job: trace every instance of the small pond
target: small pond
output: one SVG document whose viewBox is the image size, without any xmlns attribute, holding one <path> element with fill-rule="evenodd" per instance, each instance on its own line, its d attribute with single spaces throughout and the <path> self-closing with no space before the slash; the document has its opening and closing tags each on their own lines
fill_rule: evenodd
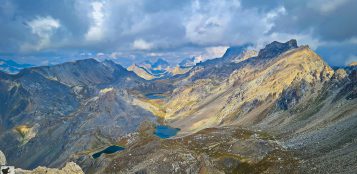
<svg viewBox="0 0 357 174">
<path fill-rule="evenodd" d="M 145 96 L 150 99 L 161 99 L 166 97 L 162 94 L 164 93 L 148 93 L 150 94 L 146 94 Z"/>
<path fill-rule="evenodd" d="M 156 128 L 154 134 L 159 137 L 165 139 L 175 136 L 180 130 L 179 128 L 173 128 L 168 126 L 162 125 L 158 125 L 160 126 L 156 126 Z"/>
<path fill-rule="evenodd" d="M 122 146 L 118 146 L 112 145 L 114 146 L 110 146 L 103 150 L 92 155 L 93 158 L 95 159 L 99 157 L 104 153 L 106 154 L 110 154 L 120 151 L 124 150 L 126 148 L 120 147 Z"/>
</svg>

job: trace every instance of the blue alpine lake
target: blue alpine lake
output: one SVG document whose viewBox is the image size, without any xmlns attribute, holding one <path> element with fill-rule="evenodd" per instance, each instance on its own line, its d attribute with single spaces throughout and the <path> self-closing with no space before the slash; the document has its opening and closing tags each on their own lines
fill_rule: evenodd
<svg viewBox="0 0 357 174">
<path fill-rule="evenodd" d="M 148 93 L 150 94 L 146 94 L 145 96 L 150 99 L 160 99 L 165 98 L 165 95 L 164 97 L 162 93 Z"/>
<path fill-rule="evenodd" d="M 157 125 L 154 133 L 154 134 L 159 137 L 163 139 L 166 139 L 174 136 L 181 130 L 178 128 L 173 128 L 169 126 L 161 125 L 158 126 Z"/>
<path fill-rule="evenodd" d="M 114 146 L 110 146 L 103 150 L 92 155 L 93 158 L 95 159 L 99 157 L 104 153 L 106 154 L 110 154 L 120 151 L 124 150 L 126 148 L 120 147 L 122 146 L 118 146 L 112 145 Z"/>
</svg>

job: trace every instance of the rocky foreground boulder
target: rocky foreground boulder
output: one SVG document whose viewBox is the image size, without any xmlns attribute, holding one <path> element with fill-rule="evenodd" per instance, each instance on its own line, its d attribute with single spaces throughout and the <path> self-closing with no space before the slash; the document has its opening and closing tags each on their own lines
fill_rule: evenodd
<svg viewBox="0 0 357 174">
<path fill-rule="evenodd" d="M 40 166 L 36 168 L 33 170 L 24 170 L 20 168 L 16 168 L 15 171 L 16 174 L 84 174 L 84 173 L 80 167 L 76 163 L 72 162 L 68 162 L 62 169 L 50 168 Z M 3 152 L 1 150 L 0 152 L 0 165 L 6 165 L 6 158 Z"/>
<path fill-rule="evenodd" d="M 41 167 L 43 166 L 38 167 L 33 170 L 27 170 L 19 169 L 15 169 L 16 174 L 84 174 L 84 172 L 82 170 L 76 163 L 72 162 L 68 162 L 62 169 L 51 168 Z"/>
<path fill-rule="evenodd" d="M 0 152 L 0 165 L 6 165 L 6 159 L 4 154 L 1 150 Z"/>
</svg>

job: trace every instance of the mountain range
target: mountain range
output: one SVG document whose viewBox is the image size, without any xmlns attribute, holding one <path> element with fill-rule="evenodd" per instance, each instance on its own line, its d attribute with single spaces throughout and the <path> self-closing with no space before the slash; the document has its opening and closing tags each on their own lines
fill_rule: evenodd
<svg viewBox="0 0 357 174">
<path fill-rule="evenodd" d="M 197 62 L 196 57 L 191 57 L 193 58 L 188 58 L 184 59 L 177 65 L 172 66 L 166 61 L 160 58 L 155 61 L 156 62 L 145 61 L 141 63 L 130 65 L 127 69 L 134 72 L 139 76 L 147 80 L 168 78 L 174 76 L 174 75 L 183 74 L 190 70 Z"/>
<path fill-rule="evenodd" d="M 0 72 L 0 111 L 0 143 L 0 149 L 6 156 L 8 164 L 28 170 L 32 170 L 39 166 L 54 168 L 61 168 L 73 160 L 86 173 L 354 173 L 357 169 L 357 70 L 356 66 L 333 69 L 307 45 L 298 46 L 296 40 L 291 40 L 284 43 L 274 41 L 259 51 L 255 51 L 232 47 L 220 58 L 198 62 L 193 58 L 186 59 L 173 69 L 166 61 L 159 59 L 155 62 L 145 62 L 133 65 L 127 69 L 111 61 L 99 62 L 93 59 L 80 60 L 57 65 L 26 68 L 14 75 Z M 154 134 L 156 125 L 165 125 L 179 129 L 177 136 L 166 139 L 162 139 Z M 112 154 L 106 154 L 94 159 L 93 154 L 111 145 L 121 145 L 125 150 Z M 148 97 L 153 94 L 161 95 L 156 98 Z"/>
<path fill-rule="evenodd" d="M 19 72 L 21 70 L 25 68 L 33 67 L 33 65 L 29 64 L 19 64 L 14 61 L 10 60 L 0 59 L 0 71 L 1 71 L 11 74 L 15 74 Z"/>
</svg>

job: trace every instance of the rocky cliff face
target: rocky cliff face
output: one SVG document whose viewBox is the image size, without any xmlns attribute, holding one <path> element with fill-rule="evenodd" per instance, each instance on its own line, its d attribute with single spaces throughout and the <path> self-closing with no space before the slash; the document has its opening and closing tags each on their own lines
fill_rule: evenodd
<svg viewBox="0 0 357 174">
<path fill-rule="evenodd" d="M 6 165 L 6 158 L 3 152 L 1 150 L 0 152 L 0 165 Z"/>
<path fill-rule="evenodd" d="M 267 45 L 266 46 L 266 47 L 259 51 L 258 57 L 263 58 L 273 58 L 289 50 L 296 48 L 298 48 L 296 40 L 293 39 L 285 43 L 282 43 L 275 41 Z"/>
<path fill-rule="evenodd" d="M 79 166 L 73 162 L 68 162 L 70 163 L 66 163 L 66 165 L 62 168 L 61 169 L 42 167 L 38 167 L 32 170 L 25 170 L 17 168 L 15 169 L 15 173 L 18 174 L 84 174 L 84 173 L 80 167 L 81 166 Z"/>
</svg>

